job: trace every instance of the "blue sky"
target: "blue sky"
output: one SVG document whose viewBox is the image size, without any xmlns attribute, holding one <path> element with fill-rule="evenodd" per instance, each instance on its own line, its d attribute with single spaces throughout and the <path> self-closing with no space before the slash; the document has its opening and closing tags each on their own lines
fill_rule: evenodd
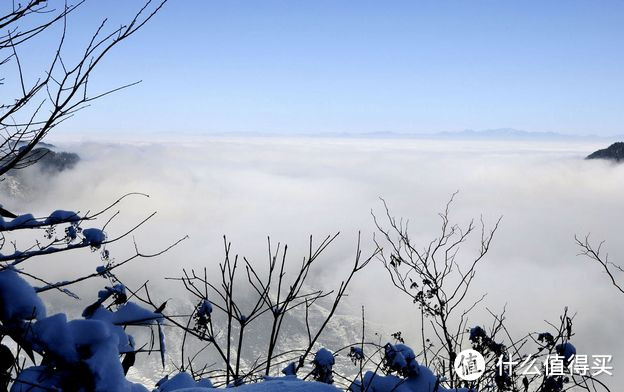
<svg viewBox="0 0 624 392">
<path fill-rule="evenodd" d="M 93 88 L 119 85 L 141 79 L 143 84 L 104 99 L 65 124 L 64 130 L 86 132 L 276 132 L 281 133 L 366 132 L 388 131 L 417 133 L 510 127 L 534 131 L 607 135 L 624 133 L 624 49 L 624 2 L 620 1 L 325 1 L 249 1 L 172 0 L 150 25 L 112 54 L 95 75 Z M 74 34 L 83 38 L 94 29 L 95 20 L 108 14 L 114 22 L 136 9 L 141 2 L 114 0 L 98 2 L 90 0 L 73 21 Z"/>
</svg>

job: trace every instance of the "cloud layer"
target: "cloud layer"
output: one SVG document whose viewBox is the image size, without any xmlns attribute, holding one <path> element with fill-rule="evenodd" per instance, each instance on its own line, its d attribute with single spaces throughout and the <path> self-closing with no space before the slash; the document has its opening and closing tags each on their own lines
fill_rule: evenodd
<svg viewBox="0 0 624 392">
<path fill-rule="evenodd" d="M 624 299 L 613 289 L 598 267 L 578 256 L 573 237 L 591 232 L 595 240 L 604 240 L 613 260 L 624 259 L 624 244 L 621 240 L 624 212 L 620 205 L 624 191 L 624 167 L 597 161 L 583 161 L 584 156 L 602 146 L 584 142 L 524 142 L 324 139 L 320 138 L 217 138 L 151 143 L 84 143 L 62 146 L 78 152 L 84 159 L 76 168 L 51 179 L 40 179 L 41 194 L 35 191 L 12 201 L 21 211 L 44 215 L 56 208 L 79 210 L 98 209 L 127 192 L 148 192 L 150 199 L 132 198 L 121 204 L 122 215 L 112 224 L 110 234 L 120 233 L 155 209 L 159 214 L 138 232 L 135 239 L 144 251 L 155 250 L 187 233 L 191 239 L 156 260 L 140 261 L 126 268 L 122 274 L 137 282 L 149 278 L 161 290 L 160 297 L 167 298 L 181 294 L 175 286 L 162 280 L 163 276 L 179 275 L 181 268 L 215 266 L 222 256 L 222 235 L 227 235 L 236 251 L 259 263 L 266 263 L 266 238 L 289 244 L 293 263 L 306 254 L 309 234 L 319 238 L 340 230 L 339 240 L 329 249 L 314 277 L 320 286 L 334 286 L 354 255 L 357 233 L 361 230 L 364 246 L 370 247 L 374 230 L 370 211 L 382 212 L 381 196 L 387 201 L 394 214 L 411 219 L 412 237 L 425 243 L 436 235 L 439 223 L 437 214 L 455 190 L 461 191 L 451 215 L 459 224 L 483 215 L 487 223 L 504 216 L 491 252 L 481 266 L 474 288 L 475 294 L 489 293 L 484 305 L 498 311 L 507 303 L 509 323 L 518 334 L 545 329 L 544 319 L 555 320 L 565 305 L 578 314 L 575 323 L 579 353 L 615 355 L 616 377 L 624 381 L 624 370 L 617 356 L 624 356 L 619 329 L 624 321 Z M 415 307 L 391 287 L 379 265 L 373 265 L 355 284 L 345 312 L 359 312 L 360 305 L 365 305 L 371 322 L 383 325 L 389 331 L 403 329 L 410 337 L 418 319 Z M 85 252 L 56 258 L 55 265 L 40 266 L 50 278 L 68 278 L 62 274 L 94 269 L 98 258 Z M 474 315 L 474 324 L 490 324 L 483 308 Z M 120 257 L 131 250 L 128 242 L 111 248 Z"/>
</svg>

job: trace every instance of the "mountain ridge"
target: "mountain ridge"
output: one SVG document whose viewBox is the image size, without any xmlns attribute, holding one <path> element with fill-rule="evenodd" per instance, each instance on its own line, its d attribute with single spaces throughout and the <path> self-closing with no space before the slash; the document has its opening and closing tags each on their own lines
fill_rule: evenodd
<svg viewBox="0 0 624 392">
<path fill-rule="evenodd" d="M 624 161 L 624 142 L 615 142 L 605 149 L 601 149 L 594 152 L 587 156 L 586 159 L 601 159 L 614 161 L 618 163 Z"/>
</svg>

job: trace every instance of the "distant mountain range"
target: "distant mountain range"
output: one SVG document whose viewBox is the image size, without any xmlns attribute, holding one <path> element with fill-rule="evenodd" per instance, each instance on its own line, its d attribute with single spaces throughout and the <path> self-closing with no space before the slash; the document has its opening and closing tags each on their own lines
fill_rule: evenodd
<svg viewBox="0 0 624 392">
<path fill-rule="evenodd" d="M 387 131 L 371 132 L 306 132 L 302 133 L 270 132 L 218 132 L 206 134 L 188 134 L 185 136 L 193 136 L 254 137 L 304 137 L 321 138 L 325 137 L 334 138 L 358 138 L 363 139 L 367 138 L 382 139 L 412 139 L 457 140 L 543 140 L 548 141 L 565 140 L 572 141 L 576 140 L 581 141 L 609 141 L 624 140 L 624 134 L 620 135 L 601 136 L 593 134 L 581 135 L 575 135 L 552 132 L 535 132 L 522 130 L 511 128 L 497 128 L 499 129 L 477 130 L 466 129 L 461 131 L 429 133 L 416 133 Z"/>
<path fill-rule="evenodd" d="M 425 133 L 376 132 L 368 133 L 327 133 L 311 134 L 306 136 L 328 136 L 352 138 L 365 138 L 369 137 L 374 138 L 437 139 L 452 140 L 452 139 L 463 140 L 624 140 L 624 135 L 602 136 L 590 134 L 586 135 L 574 135 L 551 132 L 534 132 L 509 128 L 498 128 L 500 129 L 476 130 L 467 130 L 451 132 Z"/>
</svg>

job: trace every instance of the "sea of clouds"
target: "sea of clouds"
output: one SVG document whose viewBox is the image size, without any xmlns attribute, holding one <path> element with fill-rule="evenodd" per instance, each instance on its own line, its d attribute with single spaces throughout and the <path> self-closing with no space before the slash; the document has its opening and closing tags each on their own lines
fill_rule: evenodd
<svg viewBox="0 0 624 392">
<path fill-rule="evenodd" d="M 566 305 L 575 316 L 575 343 L 580 354 L 614 354 L 615 375 L 612 385 L 624 379 L 622 332 L 624 297 L 612 287 L 599 266 L 580 256 L 573 236 L 590 234 L 597 242 L 604 240 L 611 260 L 624 262 L 623 219 L 624 165 L 582 159 L 604 144 L 578 141 L 496 141 L 274 137 L 201 137 L 157 141 L 59 143 L 62 149 L 78 152 L 83 159 L 76 167 L 53 178 L 39 177 L 32 180 L 36 187 L 24 195 L 6 197 L 2 204 L 19 212 L 44 216 L 55 209 L 98 210 L 127 192 L 144 192 L 151 197 L 128 197 L 119 207 L 121 214 L 109 225 L 108 236 L 123 233 L 154 210 L 158 214 L 133 235 L 142 252 L 156 251 L 186 235 L 190 238 L 157 259 L 140 260 L 120 270 L 120 275 L 134 285 L 149 279 L 156 297 L 186 299 L 179 285 L 162 277 L 180 275 L 182 268 L 214 268 L 223 256 L 223 234 L 232 242 L 232 250 L 263 266 L 267 261 L 267 235 L 274 242 L 288 243 L 292 262 L 297 264 L 306 253 L 310 234 L 316 239 L 340 231 L 339 239 L 326 251 L 312 277 L 314 283 L 323 288 L 335 288 L 353 260 L 359 230 L 364 250 L 371 250 L 374 227 L 371 212 L 383 214 L 382 197 L 396 216 L 410 219 L 412 239 L 425 245 L 439 233 L 439 213 L 453 192 L 459 191 L 450 218 L 461 225 L 481 216 L 488 225 L 503 217 L 490 252 L 480 266 L 472 291 L 475 298 L 487 292 L 483 305 L 474 312 L 470 324 L 491 325 L 486 308 L 499 312 L 506 304 L 508 325 L 519 335 L 548 329 L 544 320 L 555 321 Z M 355 280 L 349 297 L 340 312 L 358 314 L 364 304 L 368 320 L 386 333 L 401 330 L 417 346 L 420 320 L 416 306 L 392 287 L 379 263 L 374 263 Z M 53 281 L 96 269 L 98 256 L 85 250 L 34 261 L 30 267 Z M 130 238 L 110 246 L 112 256 L 120 258 L 133 252 Z M 94 296 L 99 282 L 90 281 L 78 289 L 88 299 Z M 68 302 L 51 295 L 48 301 L 59 310 Z M 479 243 L 466 243 L 467 257 Z"/>
</svg>

